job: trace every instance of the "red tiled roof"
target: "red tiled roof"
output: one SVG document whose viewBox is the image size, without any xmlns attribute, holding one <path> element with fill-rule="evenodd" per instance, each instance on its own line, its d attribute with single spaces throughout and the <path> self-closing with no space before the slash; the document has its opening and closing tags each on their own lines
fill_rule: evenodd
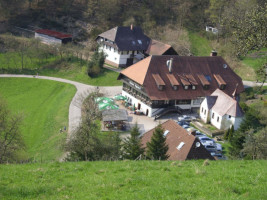
<svg viewBox="0 0 267 200">
<path fill-rule="evenodd" d="M 203 86 L 208 85 L 210 85 L 209 81 L 207 80 L 203 74 L 199 74 L 197 75 L 199 79 Z"/>
<path fill-rule="evenodd" d="M 149 98 L 152 100 L 169 100 L 194 99 L 201 97 L 209 96 L 213 92 L 219 87 L 216 80 L 212 74 L 218 74 L 227 85 L 223 91 L 230 96 L 234 92 L 237 83 L 238 85 L 236 93 L 239 94 L 245 90 L 241 79 L 230 67 L 224 68 L 223 65 L 227 63 L 221 56 L 207 57 L 180 56 L 170 55 L 164 55 L 162 56 L 151 56 L 129 67 L 121 72 L 118 79 L 120 79 L 125 76 L 142 85 Z M 174 90 L 167 75 L 170 74 L 169 70 L 166 65 L 166 61 L 171 59 L 169 58 L 173 58 L 172 67 L 172 73 L 176 80 L 184 85 L 191 85 L 186 76 L 184 77 L 185 74 L 191 74 L 198 85 L 203 85 L 198 77 L 199 74 L 203 74 L 203 76 L 208 76 L 210 79 L 209 84 L 210 84 L 209 88 L 205 88 L 202 86 L 198 86 L 195 90 L 189 89 L 185 90 L 181 86 L 178 90 Z M 164 90 L 159 90 L 152 75 L 153 74 L 159 74 L 165 85 Z"/>
<path fill-rule="evenodd" d="M 45 29 L 39 29 L 34 32 L 42 34 L 57 38 L 59 39 L 70 38 L 72 37 L 72 35 L 59 32 L 51 30 Z"/>
<path fill-rule="evenodd" d="M 180 126 L 174 121 L 173 120 L 169 120 L 162 124 L 162 128 L 166 131 L 167 129 L 169 132 L 166 136 L 166 144 L 167 144 L 169 148 L 167 153 L 169 156 L 168 160 L 180 160 L 201 159 L 208 159 L 215 160 L 194 135 L 191 134 L 184 129 Z M 142 145 L 146 148 L 147 141 L 148 142 L 150 142 L 152 136 L 155 129 L 155 128 L 147 132 L 143 135 L 141 141 Z M 183 142 L 184 143 L 182 147 L 178 151 L 177 147 Z M 199 141 L 199 147 L 195 144 Z"/>
<path fill-rule="evenodd" d="M 165 44 L 156 40 L 151 39 L 150 43 L 146 52 L 147 54 L 152 55 L 163 55 L 167 50 L 171 48 L 171 46 L 167 44 Z"/>
<path fill-rule="evenodd" d="M 172 86 L 176 86 L 181 85 L 179 83 L 173 74 L 167 74 L 167 76 Z"/>
<path fill-rule="evenodd" d="M 162 79 L 159 74 L 152 74 L 153 77 L 155 81 L 158 86 L 162 85 L 163 87 L 165 85 L 164 81 Z"/>
<path fill-rule="evenodd" d="M 226 85 L 226 83 L 223 79 L 219 74 L 214 74 L 214 78 L 215 78 L 219 85 Z"/>
</svg>

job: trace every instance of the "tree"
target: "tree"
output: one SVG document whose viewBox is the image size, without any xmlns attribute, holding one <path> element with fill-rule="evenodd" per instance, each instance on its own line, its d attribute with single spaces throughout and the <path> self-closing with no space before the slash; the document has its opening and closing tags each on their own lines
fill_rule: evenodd
<svg viewBox="0 0 267 200">
<path fill-rule="evenodd" d="M 261 67 L 256 70 L 257 81 L 262 83 L 262 85 L 260 87 L 261 90 L 266 80 L 267 76 L 267 62 L 265 62 L 265 63 L 261 65 Z"/>
<path fill-rule="evenodd" d="M 120 151 L 120 139 L 117 133 L 112 133 L 106 134 L 101 132 L 100 122 L 101 114 L 98 109 L 98 107 L 95 102 L 95 98 L 101 95 L 96 91 L 90 94 L 82 104 L 83 115 L 82 120 L 79 126 L 74 133 L 72 137 L 68 139 L 65 149 L 69 154 L 66 160 L 72 161 L 75 160 L 81 160 L 85 161 L 94 160 L 111 160 L 109 159 L 115 160 L 119 159 Z"/>
<path fill-rule="evenodd" d="M 22 121 L 22 117 L 18 115 L 13 115 L 7 108 L 7 106 L 5 102 L 1 99 L 0 100 L 0 163 L 9 162 L 15 161 L 17 159 L 16 156 L 17 151 L 23 148 L 24 146 L 20 130 L 20 126 Z"/>
<path fill-rule="evenodd" d="M 130 137 L 127 137 L 124 141 L 124 145 L 123 143 L 122 148 L 123 158 L 133 160 L 135 160 L 138 156 L 143 155 L 144 151 L 144 148 L 141 147 L 141 142 L 139 129 L 136 122 L 133 128 L 132 128 L 130 133 Z"/>
<path fill-rule="evenodd" d="M 266 13 L 267 7 L 267 3 L 263 6 L 257 6 L 252 9 L 248 10 L 245 14 L 244 12 L 242 17 L 235 17 L 234 15 L 230 22 L 230 26 L 232 30 L 233 37 L 233 41 L 235 45 L 236 49 L 236 55 L 240 57 L 241 56 L 245 56 L 249 51 L 254 50 L 258 50 L 262 48 L 267 47 L 267 28 L 266 30 L 267 24 L 267 17 Z"/>
<path fill-rule="evenodd" d="M 148 158 L 156 160 L 164 160 L 168 159 L 169 156 L 167 154 L 168 149 L 168 145 L 166 143 L 166 139 L 163 134 L 164 131 L 161 125 L 158 125 L 155 129 L 151 138 L 151 141 L 147 143 L 147 150 L 146 154 Z"/>
<path fill-rule="evenodd" d="M 89 76 L 94 77 L 98 75 L 102 72 L 105 60 L 105 56 L 103 52 L 99 52 L 98 49 L 94 52 L 94 53 L 90 61 L 89 60 L 87 71 Z"/>
<path fill-rule="evenodd" d="M 267 146 L 267 130 L 266 126 L 263 130 L 262 128 L 259 132 L 255 132 L 252 128 L 250 131 L 248 131 L 244 145 L 243 145 L 244 147 L 241 152 L 245 154 L 246 158 L 251 159 L 267 159 L 267 150 L 266 152 Z"/>
</svg>

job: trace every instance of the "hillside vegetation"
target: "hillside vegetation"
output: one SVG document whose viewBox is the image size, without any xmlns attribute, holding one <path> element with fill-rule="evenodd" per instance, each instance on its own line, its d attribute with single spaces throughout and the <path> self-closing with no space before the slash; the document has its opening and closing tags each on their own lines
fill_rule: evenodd
<svg viewBox="0 0 267 200">
<path fill-rule="evenodd" d="M 23 124 L 21 128 L 23 138 L 26 148 L 24 153 L 21 152 L 21 160 L 28 159 L 33 159 L 39 161 L 57 160 L 62 154 L 63 150 L 60 148 L 62 143 L 65 142 L 66 132 L 62 133 L 59 133 L 60 128 L 68 127 L 68 114 L 70 102 L 76 91 L 75 87 L 71 85 L 54 81 L 34 79 L 20 78 L 0 78 L 0 94 L 6 101 L 9 108 L 15 113 L 21 113 L 23 116 Z"/>
<path fill-rule="evenodd" d="M 169 161 L 128 161 L 106 162 L 90 162 L 58 163 L 11 165 L 0 165 L 0 199 L 91 199 L 154 199 L 216 199 L 220 200 L 243 199 L 253 199 L 262 200 L 266 199 L 267 175 L 267 161 L 215 161 L 203 162 L 203 159 L 198 161 L 171 162 Z"/>
</svg>

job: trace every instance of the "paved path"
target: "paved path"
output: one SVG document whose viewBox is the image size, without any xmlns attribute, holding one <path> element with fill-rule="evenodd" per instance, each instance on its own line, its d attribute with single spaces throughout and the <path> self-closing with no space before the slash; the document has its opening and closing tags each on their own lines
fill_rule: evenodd
<svg viewBox="0 0 267 200">
<path fill-rule="evenodd" d="M 14 77 L 19 78 L 17 77 L 24 78 L 33 78 L 51 80 L 70 84 L 74 85 L 76 87 L 77 91 L 71 102 L 70 106 L 69 107 L 69 125 L 68 138 L 70 138 L 72 133 L 79 124 L 81 120 L 81 102 L 85 99 L 88 94 L 96 89 L 96 86 L 87 85 L 82 83 L 77 82 L 65 79 L 53 77 L 43 76 L 22 75 L 2 74 L 0 74 L 0 77 Z M 115 86 L 111 87 L 99 87 L 101 93 L 102 93 L 106 94 L 104 95 L 110 97 L 115 95 L 116 94 L 121 93 L 122 87 L 120 86 Z"/>
<path fill-rule="evenodd" d="M 243 84 L 245 88 L 259 86 L 263 85 L 261 84 L 263 83 L 258 83 L 251 81 L 243 81 Z M 264 86 L 267 86 L 267 83 L 264 83 Z"/>
</svg>

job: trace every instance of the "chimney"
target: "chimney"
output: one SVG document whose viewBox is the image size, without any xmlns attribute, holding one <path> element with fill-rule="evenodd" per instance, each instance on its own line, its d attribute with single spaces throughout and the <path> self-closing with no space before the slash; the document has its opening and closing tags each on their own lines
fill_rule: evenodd
<svg viewBox="0 0 267 200">
<path fill-rule="evenodd" d="M 217 52 L 215 50 L 212 50 L 211 54 L 210 52 L 210 56 L 217 56 Z"/>
<path fill-rule="evenodd" d="M 168 62 L 166 62 L 169 72 L 172 73 L 172 72 L 173 58 L 169 58 L 171 59 L 166 61 Z"/>
<path fill-rule="evenodd" d="M 131 29 L 132 31 L 133 29 L 133 25 L 132 23 L 130 27 Z"/>
</svg>

